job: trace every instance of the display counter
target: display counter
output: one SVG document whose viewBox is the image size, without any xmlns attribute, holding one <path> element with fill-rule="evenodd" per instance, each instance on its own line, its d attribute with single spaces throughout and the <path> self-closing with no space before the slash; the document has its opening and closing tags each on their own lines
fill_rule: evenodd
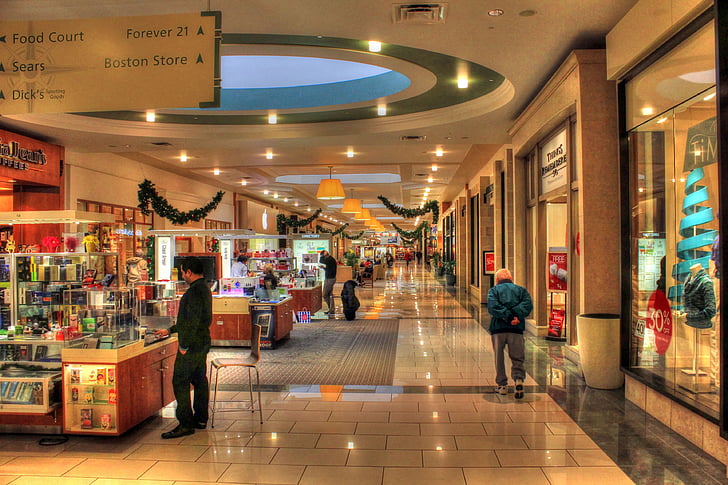
<svg viewBox="0 0 728 485">
<path fill-rule="evenodd" d="M 64 432 L 70 434 L 119 435 L 156 413 L 162 408 L 175 400 L 172 385 L 172 376 L 177 348 L 177 338 L 173 337 L 145 346 L 143 339 L 116 349 L 92 349 L 66 348 L 62 350 L 63 384 Z"/>
<path fill-rule="evenodd" d="M 291 288 L 287 291 L 292 298 L 292 310 L 295 312 L 309 310 L 312 314 L 322 310 L 322 285 L 319 283 L 314 286 L 306 288 Z"/>
<path fill-rule="evenodd" d="M 213 296 L 212 303 L 212 308 L 213 318 L 211 328 L 211 337 L 213 346 L 249 346 L 251 338 L 251 321 L 249 307 L 250 297 L 242 296 Z"/>
<path fill-rule="evenodd" d="M 278 341 L 288 337 L 293 327 L 294 314 L 292 308 L 293 300 L 290 296 L 278 302 L 250 301 L 250 315 L 252 323 L 261 325 L 261 348 L 275 348 Z"/>
</svg>

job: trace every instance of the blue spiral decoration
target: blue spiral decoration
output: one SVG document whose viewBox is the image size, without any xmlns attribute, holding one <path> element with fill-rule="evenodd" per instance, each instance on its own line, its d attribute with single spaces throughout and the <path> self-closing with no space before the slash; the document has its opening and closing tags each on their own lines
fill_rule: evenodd
<svg viewBox="0 0 728 485">
<path fill-rule="evenodd" d="M 700 227 L 714 220 L 713 208 L 701 205 L 709 200 L 707 187 L 697 183 L 704 178 L 704 172 L 702 168 L 695 168 L 689 172 L 686 184 L 682 210 L 684 216 L 680 222 L 679 233 L 683 239 L 677 243 L 676 251 L 678 259 L 683 260 L 673 266 L 672 275 L 680 284 L 669 287 L 668 296 L 671 301 L 678 303 L 672 307 L 679 310 L 683 292 L 683 282 L 690 272 L 690 267 L 699 263 L 704 269 L 708 269 L 711 251 L 703 248 L 711 247 L 718 231 Z"/>
</svg>

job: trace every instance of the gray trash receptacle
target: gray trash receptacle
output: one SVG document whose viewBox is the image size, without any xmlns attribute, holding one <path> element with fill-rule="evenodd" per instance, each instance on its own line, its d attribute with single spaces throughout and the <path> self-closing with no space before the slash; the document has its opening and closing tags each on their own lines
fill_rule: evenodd
<svg viewBox="0 0 728 485">
<path fill-rule="evenodd" d="M 598 389 L 618 389 L 624 384 L 624 375 L 620 369 L 620 316 L 615 314 L 597 313 L 577 315 L 577 329 L 579 345 L 580 361 L 582 370 L 587 386 Z"/>
</svg>

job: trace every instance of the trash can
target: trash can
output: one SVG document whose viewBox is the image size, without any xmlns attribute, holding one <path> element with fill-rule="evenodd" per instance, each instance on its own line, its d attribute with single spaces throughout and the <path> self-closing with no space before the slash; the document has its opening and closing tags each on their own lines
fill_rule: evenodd
<svg viewBox="0 0 728 485">
<path fill-rule="evenodd" d="M 615 314 L 592 313 L 577 315 L 577 329 L 579 345 L 580 361 L 582 370 L 587 386 L 598 389 L 618 389 L 624 384 L 624 375 L 620 369 L 620 316 Z"/>
</svg>

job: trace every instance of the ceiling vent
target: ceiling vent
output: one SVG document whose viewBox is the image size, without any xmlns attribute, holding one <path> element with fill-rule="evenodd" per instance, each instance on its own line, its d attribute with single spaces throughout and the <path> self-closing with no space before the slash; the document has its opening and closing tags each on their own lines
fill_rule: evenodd
<svg viewBox="0 0 728 485">
<path fill-rule="evenodd" d="M 393 4 L 392 11 L 393 22 L 396 24 L 400 23 L 417 24 L 428 24 L 445 23 L 445 19 L 447 3 L 422 3 L 420 4 Z"/>
<path fill-rule="evenodd" d="M 403 135 L 405 136 L 401 136 L 400 140 L 403 141 L 425 141 L 426 137 L 427 136 L 409 135 Z"/>
<path fill-rule="evenodd" d="M 172 144 L 168 142 L 151 142 L 152 145 L 161 146 L 172 146 Z"/>
</svg>

